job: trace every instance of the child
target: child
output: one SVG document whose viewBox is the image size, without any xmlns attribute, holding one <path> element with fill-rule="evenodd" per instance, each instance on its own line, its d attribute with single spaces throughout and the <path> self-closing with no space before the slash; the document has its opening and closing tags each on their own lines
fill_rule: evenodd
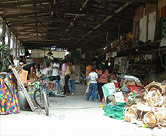
<svg viewBox="0 0 166 136">
<path fill-rule="evenodd" d="M 91 101 L 94 101 L 95 97 L 95 95 L 97 88 L 97 82 L 98 76 L 96 72 L 95 73 L 95 68 L 93 65 L 92 70 L 92 71 L 89 75 L 89 79 L 87 80 L 90 80 L 89 90 L 87 95 L 86 99 L 88 102 L 91 95 L 92 92 L 92 96 Z"/>
</svg>

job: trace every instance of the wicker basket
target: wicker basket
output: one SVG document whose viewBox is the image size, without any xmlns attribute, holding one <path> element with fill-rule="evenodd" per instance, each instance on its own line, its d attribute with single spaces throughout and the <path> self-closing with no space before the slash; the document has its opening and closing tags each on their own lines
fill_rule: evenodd
<svg viewBox="0 0 166 136">
<path fill-rule="evenodd" d="M 153 128 L 156 126 L 157 126 L 157 122 L 155 116 L 153 112 L 148 112 L 144 115 L 143 120 L 143 121 L 148 127 Z"/>
</svg>

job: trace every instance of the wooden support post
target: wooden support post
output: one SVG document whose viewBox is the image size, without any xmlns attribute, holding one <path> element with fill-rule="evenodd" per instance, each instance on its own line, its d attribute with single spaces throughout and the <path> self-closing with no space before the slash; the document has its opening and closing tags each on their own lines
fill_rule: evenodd
<svg viewBox="0 0 166 136">
<path fill-rule="evenodd" d="M 5 39 L 6 27 L 6 23 L 3 19 L 2 30 L 2 44 L 5 44 Z"/>
<path fill-rule="evenodd" d="M 21 41 L 17 40 L 17 58 L 20 58 L 20 42 Z"/>
<path fill-rule="evenodd" d="M 8 46 L 10 49 L 11 39 L 11 33 L 9 29 L 8 30 Z"/>
<path fill-rule="evenodd" d="M 120 24 L 118 24 L 118 39 L 120 39 Z"/>
<path fill-rule="evenodd" d="M 18 44 L 17 46 L 18 42 L 16 37 L 15 39 L 15 58 L 17 58 L 17 48 Z"/>
</svg>

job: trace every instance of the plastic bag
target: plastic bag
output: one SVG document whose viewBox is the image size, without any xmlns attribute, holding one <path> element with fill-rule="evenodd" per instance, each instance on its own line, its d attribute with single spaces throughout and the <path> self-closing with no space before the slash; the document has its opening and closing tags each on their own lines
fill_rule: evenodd
<svg viewBox="0 0 166 136">
<path fill-rule="evenodd" d="M 104 84 L 102 87 L 103 92 L 105 100 L 106 100 L 107 97 L 114 94 L 116 92 L 114 83 L 106 83 L 108 84 Z"/>
</svg>

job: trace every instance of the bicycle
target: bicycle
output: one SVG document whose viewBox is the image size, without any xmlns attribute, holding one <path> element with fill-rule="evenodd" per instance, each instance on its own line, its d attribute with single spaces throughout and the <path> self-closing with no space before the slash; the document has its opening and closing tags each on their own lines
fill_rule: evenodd
<svg viewBox="0 0 166 136">
<path fill-rule="evenodd" d="M 34 93 L 34 100 L 37 105 L 42 109 L 45 109 L 46 115 L 47 116 L 49 116 L 49 105 L 48 96 L 49 92 L 47 92 L 47 87 L 48 81 L 44 80 L 50 78 L 48 77 L 44 77 L 42 78 L 41 78 L 31 83 L 31 84 L 36 85 L 36 89 L 37 88 Z"/>
</svg>

